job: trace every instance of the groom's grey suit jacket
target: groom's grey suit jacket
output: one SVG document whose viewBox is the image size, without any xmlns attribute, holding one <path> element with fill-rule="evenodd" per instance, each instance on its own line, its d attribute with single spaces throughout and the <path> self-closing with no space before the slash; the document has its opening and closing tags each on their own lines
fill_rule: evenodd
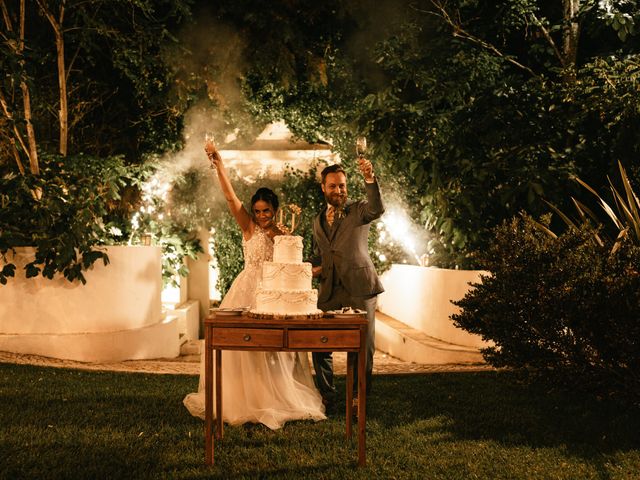
<svg viewBox="0 0 640 480">
<path fill-rule="evenodd" d="M 343 218 L 335 218 L 332 228 L 326 225 L 326 207 L 315 218 L 313 224 L 313 234 L 314 266 L 322 265 L 318 302 L 319 309 L 331 298 L 333 286 L 339 281 L 351 297 L 364 297 L 379 294 L 384 290 L 368 252 L 368 239 L 371 222 L 381 216 L 384 212 L 379 187 L 376 180 L 374 183 L 365 183 L 366 200 L 346 202 Z"/>
</svg>

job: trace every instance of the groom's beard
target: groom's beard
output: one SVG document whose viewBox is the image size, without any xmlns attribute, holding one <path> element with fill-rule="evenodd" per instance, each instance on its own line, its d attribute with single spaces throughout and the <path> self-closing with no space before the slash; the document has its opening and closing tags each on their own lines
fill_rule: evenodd
<svg viewBox="0 0 640 480">
<path fill-rule="evenodd" d="M 330 205 L 336 208 L 341 208 L 345 206 L 347 199 L 347 194 L 325 194 L 325 199 L 329 205 Z"/>
</svg>

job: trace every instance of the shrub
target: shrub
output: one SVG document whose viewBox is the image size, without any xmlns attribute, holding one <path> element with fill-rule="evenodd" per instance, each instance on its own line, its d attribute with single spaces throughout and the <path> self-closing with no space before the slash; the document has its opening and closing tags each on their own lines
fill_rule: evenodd
<svg viewBox="0 0 640 480">
<path fill-rule="evenodd" d="M 211 240 L 212 246 L 218 269 L 218 280 L 216 286 L 221 293 L 223 298 L 236 277 L 242 270 L 244 265 L 242 241 L 242 233 L 231 213 L 225 212 L 214 222 L 213 233 Z"/>
<path fill-rule="evenodd" d="M 143 237 L 149 236 L 151 243 L 162 247 L 162 267 L 163 285 L 171 284 L 177 287 L 177 276 L 187 276 L 189 271 L 185 261 L 185 257 L 195 258 L 204 251 L 197 237 L 198 229 L 208 228 L 211 203 L 207 196 L 206 180 L 203 172 L 195 168 L 175 172 L 165 164 L 155 159 L 142 168 L 137 178 L 136 186 L 140 195 L 137 205 L 138 209 L 134 214 L 122 219 L 122 229 L 129 240 L 135 243 L 144 243 Z"/>
<path fill-rule="evenodd" d="M 132 170 L 125 166 L 121 157 L 100 158 L 82 155 L 67 157 L 41 155 L 41 175 L 17 175 L 9 173 L 0 178 L 0 199 L 1 203 L 0 228 L 0 283 L 6 284 L 9 277 L 15 276 L 15 267 L 6 257 L 7 252 L 21 246 L 34 246 L 36 250 L 35 260 L 26 265 L 26 277 L 33 277 L 40 274 L 50 279 L 59 272 L 70 281 L 79 280 L 85 284 L 83 272 L 100 258 L 107 265 L 108 257 L 98 246 L 105 243 L 113 236 L 107 219 L 120 198 L 120 190 L 133 175 Z"/>
<path fill-rule="evenodd" d="M 594 241 L 594 228 L 586 223 L 575 229 L 570 229 L 556 238 L 546 234 L 530 216 L 522 215 L 504 223 L 496 229 L 493 244 L 479 256 L 492 274 L 484 277 L 461 301 L 453 302 L 463 310 L 452 317 L 455 325 L 495 343 L 482 351 L 486 361 L 497 367 L 510 367 L 531 373 L 566 386 L 591 389 L 603 394 L 615 393 L 640 401 L 640 344 L 637 340 L 640 334 L 640 247 L 624 240 L 613 253 L 610 242 L 602 245 Z M 550 216 L 541 220 L 548 226 Z"/>
<path fill-rule="evenodd" d="M 25 266 L 27 278 L 39 275 L 51 279 L 59 273 L 70 281 L 86 282 L 83 272 L 100 258 L 105 265 L 109 263 L 108 255 L 99 246 L 130 243 L 141 244 L 143 235 L 151 235 L 154 243 L 162 247 L 163 282 L 168 284 L 176 274 L 185 275 L 189 272 L 184 263 L 185 255 L 194 258 L 203 251 L 195 234 L 195 224 L 185 219 L 196 216 L 192 211 L 183 211 L 173 205 L 174 215 L 153 215 L 166 211 L 166 201 L 145 191 L 144 183 L 158 169 L 157 165 L 126 166 L 122 157 L 95 157 L 82 154 L 68 157 L 41 155 L 41 175 L 17 175 L 9 172 L 0 178 L 0 284 L 6 284 L 17 269 L 6 254 L 16 247 L 29 246 L 35 247 L 35 259 Z M 173 189 L 180 193 L 180 184 Z M 141 204 L 141 211 L 133 212 Z"/>
</svg>

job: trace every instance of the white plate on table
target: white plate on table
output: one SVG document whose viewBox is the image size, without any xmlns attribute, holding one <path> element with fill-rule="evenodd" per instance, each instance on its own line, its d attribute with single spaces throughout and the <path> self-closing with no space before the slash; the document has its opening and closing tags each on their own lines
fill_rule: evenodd
<svg viewBox="0 0 640 480">
<path fill-rule="evenodd" d="M 239 316 L 246 312 L 247 310 L 248 309 L 238 308 L 224 308 L 220 309 L 212 309 L 212 313 L 213 313 L 217 316 Z"/>
<path fill-rule="evenodd" d="M 338 310 L 332 310 L 325 312 L 325 316 L 336 318 L 351 318 L 355 316 L 360 316 L 367 313 L 365 310 L 353 309 L 345 310 L 342 309 Z"/>
</svg>

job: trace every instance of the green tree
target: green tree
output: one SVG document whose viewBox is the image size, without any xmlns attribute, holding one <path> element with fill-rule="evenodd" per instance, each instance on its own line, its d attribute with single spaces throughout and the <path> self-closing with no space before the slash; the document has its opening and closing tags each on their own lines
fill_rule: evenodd
<svg viewBox="0 0 640 480">
<path fill-rule="evenodd" d="M 0 31 L 0 64 L 3 74 L 0 84 L 0 182 L 2 186 L 0 229 L 1 281 L 13 275 L 15 268 L 5 254 L 18 246 L 36 246 L 36 259 L 27 268 L 27 276 L 41 274 L 49 279 L 59 272 L 70 280 L 85 281 L 82 272 L 100 257 L 108 263 L 107 255 L 96 245 L 121 241 L 110 233 L 109 223 L 131 208 L 124 204 L 122 192 L 136 185 L 141 177 L 131 167 L 131 163 L 141 163 L 149 153 L 164 151 L 179 140 L 181 112 L 175 109 L 169 98 L 170 72 L 160 55 L 161 46 L 172 40 L 171 32 L 189 13 L 190 2 L 178 0 L 140 0 L 125 1 L 103 0 L 37 0 L 0 1 L 3 27 Z M 167 249 L 190 255 L 198 249 L 181 228 L 164 229 Z M 136 195 L 125 197 L 135 204 Z M 23 166 L 28 162 L 30 176 Z"/>
<path fill-rule="evenodd" d="M 414 220 L 424 227 L 431 239 L 428 247 L 439 266 L 478 266 L 474 253 L 487 247 L 491 229 L 523 208 L 538 216 L 546 207 L 541 198 L 563 204 L 571 175 L 578 175 L 594 182 L 615 169 L 616 160 L 631 161 L 639 148 L 637 79 L 638 45 L 632 41 L 639 10 L 635 2 L 558 2 L 527 0 L 479 1 L 364 2 L 328 3 L 313 9 L 305 2 L 277 2 L 278 8 L 270 10 L 248 0 L 216 10 L 217 18 L 235 32 L 241 32 L 244 67 L 234 72 L 243 94 L 238 110 L 262 123 L 283 118 L 295 133 L 306 140 L 329 139 L 345 160 L 353 157 L 353 138 L 361 132 L 369 136 L 378 176 L 395 191 L 405 192 Z M 229 114 L 227 128 L 252 133 Z M 284 18 L 296 18 L 302 9 L 306 12 L 302 21 L 281 25 Z M 321 16 L 331 11 L 331 21 Z"/>
<path fill-rule="evenodd" d="M 25 171 L 21 166 L 28 157 L 32 173 L 37 173 L 37 152 L 61 153 L 124 154 L 128 160 L 139 160 L 144 152 L 163 151 L 178 140 L 182 112 L 173 108 L 169 96 L 170 72 L 160 56 L 162 45 L 172 41 L 171 30 L 188 17 L 190 2 L 178 0 L 117 1 L 113 0 L 70 1 L 66 0 L 28 2 L 20 1 L 1 1 L 4 26 L 0 51 L 0 63 L 5 73 L 0 84 L 0 100 L 2 104 L 3 124 L 9 126 L 0 138 L 3 144 L 1 162 L 6 167 L 15 162 L 20 172 Z"/>
</svg>

